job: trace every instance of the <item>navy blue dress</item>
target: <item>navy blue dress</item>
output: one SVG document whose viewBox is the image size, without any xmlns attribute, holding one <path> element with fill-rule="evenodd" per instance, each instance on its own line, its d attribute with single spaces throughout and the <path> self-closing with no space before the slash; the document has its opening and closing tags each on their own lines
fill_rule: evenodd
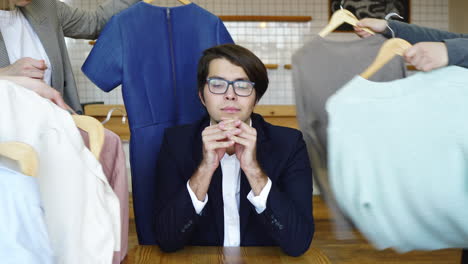
<svg viewBox="0 0 468 264">
<path fill-rule="evenodd" d="M 198 97 L 197 88 L 197 66 L 203 50 L 219 44 L 233 43 L 231 36 L 219 18 L 193 3 L 188 5 L 169 8 L 155 6 L 141 2 L 113 17 L 102 32 L 96 44 L 82 67 L 82 71 L 101 89 L 108 92 L 121 84 L 124 102 L 128 115 L 131 134 L 130 145 L 130 158 L 132 175 L 133 197 L 137 233 L 140 244 L 156 244 L 155 227 L 155 214 L 156 164 L 164 131 L 167 127 L 194 122 L 202 117 L 206 112 Z"/>
</svg>

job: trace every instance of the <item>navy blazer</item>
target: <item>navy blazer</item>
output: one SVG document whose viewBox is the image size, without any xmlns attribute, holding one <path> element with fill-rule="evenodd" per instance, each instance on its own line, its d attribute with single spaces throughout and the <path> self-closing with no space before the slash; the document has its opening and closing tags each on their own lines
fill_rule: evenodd
<svg viewBox="0 0 468 264">
<path fill-rule="evenodd" d="M 312 213 L 312 173 L 306 148 L 301 132 L 294 129 L 276 126 L 267 123 L 260 115 L 252 114 L 252 125 L 257 131 L 257 158 L 263 170 L 273 183 L 267 199 L 266 209 L 260 214 L 255 211 L 255 207 L 248 201 L 247 196 L 251 189 L 245 174 L 241 171 L 240 206 L 240 234 L 241 246 L 280 246 L 288 255 L 299 256 L 308 250 L 314 233 L 314 223 Z M 224 239 L 224 226 L 221 165 L 214 173 L 208 192 L 208 201 L 200 215 L 196 213 L 186 185 L 202 160 L 202 142 L 201 133 L 209 124 L 209 115 L 194 124 L 175 127 L 166 129 L 157 164 L 156 195 L 156 235 L 159 246 L 164 251 L 176 251 L 187 245 L 212 246 L 222 246 Z"/>
</svg>

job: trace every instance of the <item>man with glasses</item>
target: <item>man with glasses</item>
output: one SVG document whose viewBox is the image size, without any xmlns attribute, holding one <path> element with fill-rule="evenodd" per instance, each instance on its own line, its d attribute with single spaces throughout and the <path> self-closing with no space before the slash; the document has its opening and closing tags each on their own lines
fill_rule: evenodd
<svg viewBox="0 0 468 264">
<path fill-rule="evenodd" d="M 156 194 L 157 198 L 156 219 L 156 230 L 158 243 L 163 251 L 176 251 L 187 245 L 212 246 L 279 246 L 288 255 L 299 256 L 308 250 L 314 233 L 314 224 L 312 214 L 312 173 L 305 144 L 298 130 L 270 125 L 259 115 L 253 113 L 253 109 L 267 89 L 268 79 L 266 68 L 259 58 L 243 47 L 232 44 L 225 44 L 205 50 L 198 66 L 198 91 L 200 99 L 208 111 L 208 116 L 193 124 L 166 129 L 158 161 Z"/>
</svg>

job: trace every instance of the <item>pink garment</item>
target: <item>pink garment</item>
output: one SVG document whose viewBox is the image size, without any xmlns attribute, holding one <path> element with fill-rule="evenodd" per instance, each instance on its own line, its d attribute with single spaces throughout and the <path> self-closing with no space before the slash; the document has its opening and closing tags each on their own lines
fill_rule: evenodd
<svg viewBox="0 0 468 264">
<path fill-rule="evenodd" d="M 121 141 L 119 136 L 113 132 L 105 128 L 105 139 L 99 160 L 110 185 L 114 191 L 119 200 L 120 204 L 121 230 L 121 250 L 118 252 L 114 252 L 112 264 L 119 264 L 126 256 L 128 248 L 129 209 L 129 205 L 128 180 L 125 155 L 123 150 Z M 89 140 L 87 132 L 79 129 L 84 142 L 89 149 Z"/>
</svg>

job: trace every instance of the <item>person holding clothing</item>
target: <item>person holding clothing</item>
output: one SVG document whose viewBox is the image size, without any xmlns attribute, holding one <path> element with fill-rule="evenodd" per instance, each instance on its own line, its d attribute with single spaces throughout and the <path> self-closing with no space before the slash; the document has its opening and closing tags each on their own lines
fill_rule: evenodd
<svg viewBox="0 0 468 264">
<path fill-rule="evenodd" d="M 368 28 L 377 33 L 381 33 L 388 38 L 392 37 L 391 31 L 387 28 L 390 27 L 394 32 L 396 37 L 404 39 L 415 45 L 404 53 L 404 59 L 410 64 L 416 67 L 416 69 L 427 72 L 438 68 L 450 65 L 455 65 L 468 68 L 468 34 L 460 34 L 434 29 L 419 26 L 393 20 L 386 21 L 382 19 L 364 18 L 357 23 L 357 27 L 354 27 L 355 32 L 361 37 L 367 37 L 372 35 L 361 28 Z"/>
<path fill-rule="evenodd" d="M 64 101 L 62 97 L 58 91 L 47 85 L 44 81 L 32 78 L 21 76 L 0 76 L 0 80 L 7 80 L 17 84 L 36 93 L 40 96 L 51 101 L 58 106 L 65 110 L 70 111 L 71 109 Z"/>
<path fill-rule="evenodd" d="M 299 130 L 268 124 L 260 115 L 253 113 L 254 107 L 268 88 L 268 78 L 265 66 L 251 51 L 234 44 L 224 44 L 205 50 L 198 64 L 198 95 L 209 114 L 195 123 L 166 129 L 157 164 L 156 193 L 156 233 L 158 244 L 163 251 L 176 251 L 187 245 L 212 246 L 279 246 L 285 253 L 298 257 L 308 250 L 314 233 L 314 223 L 312 215 L 312 173 L 305 143 Z"/>
<path fill-rule="evenodd" d="M 139 0 L 108 0 L 93 11 L 87 11 L 71 7 L 62 1 L 54 0 L 0 0 L 0 76 L 20 76 L 37 79 L 41 79 L 54 88 L 64 97 L 65 102 L 78 112 L 82 111 L 78 95 L 76 85 L 67 51 L 64 37 L 80 39 L 95 39 L 111 16 L 137 2 Z"/>
<path fill-rule="evenodd" d="M 404 39 L 414 45 L 404 53 L 404 58 L 406 62 L 416 67 L 416 69 L 427 72 L 432 70 L 450 65 L 454 65 L 468 68 L 468 34 L 460 34 L 414 25 L 392 20 L 387 21 L 382 19 L 364 18 L 357 23 L 357 27 L 354 27 L 355 32 L 361 37 L 369 37 L 371 34 L 361 29 L 368 28 L 377 33 L 381 33 L 388 38 L 392 38 L 392 34 L 388 27 L 394 31 L 396 37 Z M 462 251 L 461 264 L 468 264 L 468 249 Z"/>
</svg>

